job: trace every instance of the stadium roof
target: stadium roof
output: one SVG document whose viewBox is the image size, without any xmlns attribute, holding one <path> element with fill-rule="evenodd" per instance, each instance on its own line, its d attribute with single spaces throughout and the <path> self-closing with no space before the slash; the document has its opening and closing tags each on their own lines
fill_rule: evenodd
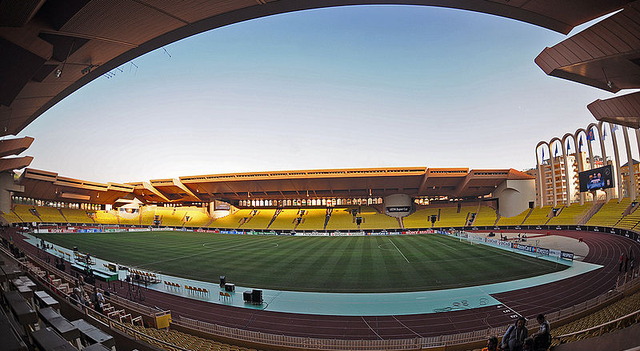
<svg viewBox="0 0 640 351">
<path fill-rule="evenodd" d="M 2 0 L 0 6 L 0 136 L 18 133 L 49 108 L 84 85 L 138 56 L 183 38 L 218 27 L 268 15 L 322 7 L 365 4 L 403 4 L 443 6 L 488 13 L 524 21 L 566 34 L 575 26 L 622 8 L 631 2 L 627 0 L 565 0 L 561 1 L 541 0 L 453 0 L 445 2 L 437 0 L 312 0 L 308 1 L 286 0 L 170 1 L 144 0 L 123 0 L 119 1 L 87 0 L 66 1 L 60 0 Z"/>
<path fill-rule="evenodd" d="M 80 180 L 59 176 L 57 173 L 27 168 L 22 174 L 19 181 L 20 185 L 24 186 L 24 192 L 19 193 L 19 195 L 36 199 L 69 202 L 108 204 L 114 204 L 118 199 L 126 197 L 133 193 L 133 187 L 126 185 L 114 183 L 105 184 L 101 183 Z"/>
<path fill-rule="evenodd" d="M 546 48 L 534 61 L 548 74 L 557 77 L 567 79 L 615 93 L 623 89 L 640 89 L 640 2 L 635 2 L 630 4 L 621 11 L 599 22 L 579 33 L 561 42 L 550 48 Z M 629 94 L 603 100 L 597 100 L 587 106 L 596 119 L 640 129 L 640 92 Z"/>
<path fill-rule="evenodd" d="M 20 154 L 31 146 L 34 139 L 30 137 L 24 137 L 22 138 L 17 138 L 0 140 L 0 172 L 3 172 L 26 167 L 30 164 L 33 158 L 29 156 L 17 157 L 7 157 L 10 156 L 15 156 Z"/>
<path fill-rule="evenodd" d="M 393 194 L 402 193 L 415 197 L 420 196 L 446 196 L 456 198 L 466 198 L 490 195 L 504 180 L 517 180 L 534 179 L 534 177 L 513 169 L 494 169 L 472 170 L 465 168 L 436 168 L 412 167 L 408 168 L 385 168 L 285 171 L 225 174 L 193 176 L 124 184 L 111 183 L 105 184 L 73 179 L 60 176 L 56 173 L 26 168 L 19 182 L 26 188 L 22 196 L 55 201 L 100 203 L 101 204 L 112 204 L 121 198 L 131 199 L 135 197 L 147 204 L 159 203 L 210 202 L 214 200 L 233 201 L 251 199 L 298 199 L 306 197 L 323 198 L 339 198 L 382 197 Z"/>
</svg>

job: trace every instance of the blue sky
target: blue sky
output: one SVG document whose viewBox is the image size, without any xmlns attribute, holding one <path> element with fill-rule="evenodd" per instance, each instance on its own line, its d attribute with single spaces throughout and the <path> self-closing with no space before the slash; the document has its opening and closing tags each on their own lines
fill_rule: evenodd
<svg viewBox="0 0 640 351">
<path fill-rule="evenodd" d="M 127 63 L 109 79 L 102 77 L 85 86 L 43 114 L 20 134 L 37 139 L 26 153 L 35 157 L 30 167 L 58 172 L 62 176 L 102 182 L 125 182 L 203 174 L 280 170 L 373 167 L 450 167 L 527 169 L 535 166 L 535 144 L 595 122 L 585 106 L 594 100 L 613 96 L 607 92 L 545 75 L 532 60 L 545 48 L 564 40 L 566 36 L 543 28 L 505 18 L 461 10 L 413 6 L 357 6 L 305 11 L 268 17 L 227 26 L 182 40 L 133 60 L 137 67 Z"/>
</svg>

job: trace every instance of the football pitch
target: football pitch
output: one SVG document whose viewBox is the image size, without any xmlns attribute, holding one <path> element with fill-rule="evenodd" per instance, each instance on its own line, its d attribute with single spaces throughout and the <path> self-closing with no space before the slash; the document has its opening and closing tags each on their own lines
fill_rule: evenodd
<svg viewBox="0 0 640 351">
<path fill-rule="evenodd" d="M 217 283 L 220 275 L 225 275 L 228 282 L 245 287 L 280 290 L 331 292 L 399 292 L 432 290 L 472 286 L 514 280 L 564 270 L 563 265 L 483 245 L 472 245 L 447 236 L 436 234 L 396 236 L 321 237 L 265 236 L 236 235 L 169 231 L 161 232 L 84 233 L 64 234 L 36 234 L 40 238 L 70 249 L 76 245 L 81 252 L 123 265 L 164 274 Z"/>
</svg>

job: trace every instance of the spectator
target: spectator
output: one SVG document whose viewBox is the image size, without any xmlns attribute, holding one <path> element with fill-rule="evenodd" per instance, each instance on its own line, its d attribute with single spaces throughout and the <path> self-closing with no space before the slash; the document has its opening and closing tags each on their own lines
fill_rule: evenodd
<svg viewBox="0 0 640 351">
<path fill-rule="evenodd" d="M 92 298 L 95 310 L 100 313 L 103 313 L 103 304 L 104 306 L 105 299 L 102 293 L 97 290 L 99 289 L 95 288 L 94 289 L 94 293 Z"/>
<path fill-rule="evenodd" d="M 519 317 L 515 323 L 515 324 L 509 327 L 503 337 L 501 346 L 503 350 L 516 351 L 522 351 L 523 349 L 524 342 L 528 335 L 528 331 L 525 325 L 527 320 L 523 317 Z"/>
<path fill-rule="evenodd" d="M 627 256 L 625 256 L 624 263 L 624 269 L 625 273 L 628 272 L 629 261 L 629 257 Z"/>
<path fill-rule="evenodd" d="M 78 291 L 78 295 L 80 304 L 82 305 L 86 305 L 87 303 L 87 301 L 84 289 L 81 287 L 77 287 Z"/>
<path fill-rule="evenodd" d="M 536 350 L 547 350 L 551 343 L 550 325 L 543 314 L 539 314 L 536 319 L 540 325 L 538 332 L 533 335 L 534 345 Z"/>
<path fill-rule="evenodd" d="M 78 305 L 80 301 L 80 290 L 78 287 L 74 287 L 71 296 L 70 294 L 71 301 L 73 304 Z"/>
<path fill-rule="evenodd" d="M 488 338 L 487 342 L 487 346 L 480 351 L 497 351 L 498 349 L 498 340 L 496 336 L 492 336 Z"/>
<path fill-rule="evenodd" d="M 625 260 L 625 256 L 622 252 L 619 258 L 619 272 L 622 272 L 623 265 Z"/>
</svg>

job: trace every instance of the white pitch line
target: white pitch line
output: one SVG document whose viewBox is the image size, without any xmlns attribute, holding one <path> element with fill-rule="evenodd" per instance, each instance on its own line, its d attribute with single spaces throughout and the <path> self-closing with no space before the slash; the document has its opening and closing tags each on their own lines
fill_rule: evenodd
<svg viewBox="0 0 640 351">
<path fill-rule="evenodd" d="M 388 239 L 396 249 L 403 257 L 407 262 L 407 263 L 411 263 L 410 262 L 406 257 L 399 249 L 393 241 L 390 241 L 392 240 L 388 238 Z"/>
</svg>

